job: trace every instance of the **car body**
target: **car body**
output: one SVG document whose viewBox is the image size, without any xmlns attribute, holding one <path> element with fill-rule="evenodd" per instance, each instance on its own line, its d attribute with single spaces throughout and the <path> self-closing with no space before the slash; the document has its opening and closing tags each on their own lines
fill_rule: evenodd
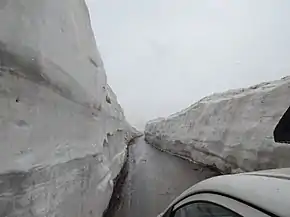
<svg viewBox="0 0 290 217">
<path fill-rule="evenodd" d="M 167 209 L 163 213 L 158 216 L 163 217 L 209 217 L 222 216 L 233 217 L 231 216 L 260 217 L 273 216 L 286 217 L 290 217 L 290 168 L 285 168 L 281 169 L 277 169 L 262 171 L 229 175 L 223 175 L 208 179 L 198 183 L 187 190 L 174 200 Z"/>
</svg>

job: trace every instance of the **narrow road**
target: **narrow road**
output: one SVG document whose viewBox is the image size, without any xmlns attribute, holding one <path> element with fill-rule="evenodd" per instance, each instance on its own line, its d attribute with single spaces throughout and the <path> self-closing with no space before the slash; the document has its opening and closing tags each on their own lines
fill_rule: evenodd
<svg viewBox="0 0 290 217">
<path fill-rule="evenodd" d="M 120 193 L 116 197 L 119 202 L 112 217 L 155 217 L 166 208 L 171 201 L 189 187 L 194 184 L 209 177 L 216 175 L 216 173 L 205 168 L 202 168 L 198 165 L 193 164 L 189 162 L 160 151 L 145 142 L 143 136 L 135 141 L 137 142 L 129 147 L 129 154 L 128 175 L 124 182 Z"/>
</svg>

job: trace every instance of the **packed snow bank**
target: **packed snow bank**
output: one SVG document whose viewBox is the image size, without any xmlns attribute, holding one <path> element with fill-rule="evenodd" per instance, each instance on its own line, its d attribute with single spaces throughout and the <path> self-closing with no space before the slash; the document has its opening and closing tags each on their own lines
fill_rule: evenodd
<svg viewBox="0 0 290 217">
<path fill-rule="evenodd" d="M 96 48 L 95 42 L 91 28 L 87 8 L 83 0 L 71 0 L 67 1 L 51 0 L 25 0 L 9 1 L 5 0 L 0 2 L 0 139 L 0 216 L 14 217 L 19 216 L 28 217 L 61 216 L 65 217 L 80 216 L 100 217 L 107 206 L 113 189 L 113 180 L 118 174 L 124 162 L 126 149 L 125 139 L 126 135 L 134 136 L 129 125 L 125 120 L 123 112 L 106 80 L 103 64 Z"/>
<path fill-rule="evenodd" d="M 167 118 L 159 119 L 148 123 L 145 130 L 146 140 L 157 147 L 188 159 L 207 165 L 214 166 L 226 173 L 230 172 L 249 171 L 290 166 L 290 145 L 287 144 L 275 143 L 273 137 L 273 131 L 280 118 L 290 105 L 289 97 L 290 93 L 290 76 L 278 81 L 264 83 L 245 89 L 234 90 L 206 97 L 188 108 Z"/>
</svg>

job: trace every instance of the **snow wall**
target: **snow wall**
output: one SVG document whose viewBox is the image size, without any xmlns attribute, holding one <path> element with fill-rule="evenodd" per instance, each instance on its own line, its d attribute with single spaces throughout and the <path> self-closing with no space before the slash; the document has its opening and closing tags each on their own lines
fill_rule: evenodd
<svg viewBox="0 0 290 217">
<path fill-rule="evenodd" d="M 215 167 L 225 173 L 231 173 L 264 169 L 286 167 L 290 167 L 290 144 L 275 143 L 273 137 L 273 130 L 290 104 L 290 76 L 280 80 L 271 82 L 267 82 L 244 89 L 232 90 L 206 97 L 186 109 L 167 118 L 161 118 L 148 122 L 145 131 L 145 137 L 148 142 L 159 148 L 184 158 L 206 165 Z"/>
<path fill-rule="evenodd" d="M 125 120 L 123 112 L 114 95 L 107 83 L 103 63 L 97 50 L 90 22 L 88 11 L 84 0 L 71 0 L 67 1 L 53 0 L 0 0 L 0 7 L 0 217 L 101 217 L 109 202 L 113 188 L 113 180 L 118 174 L 124 162 L 126 149 L 125 140 L 132 136 L 131 128 Z"/>
</svg>

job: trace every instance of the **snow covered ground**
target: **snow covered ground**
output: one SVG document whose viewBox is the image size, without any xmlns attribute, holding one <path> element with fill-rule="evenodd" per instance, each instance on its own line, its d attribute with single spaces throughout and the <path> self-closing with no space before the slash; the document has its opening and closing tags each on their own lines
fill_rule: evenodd
<svg viewBox="0 0 290 217">
<path fill-rule="evenodd" d="M 18 216 L 29 217 L 60 216 L 66 217 L 79 216 L 83 217 L 92 216 L 100 217 L 107 206 L 113 189 L 113 180 L 118 174 L 125 160 L 126 142 L 132 136 L 131 127 L 126 121 L 122 109 L 118 103 L 115 95 L 108 85 L 102 61 L 97 50 L 89 19 L 88 11 L 84 0 L 71 0 L 67 1 L 51 0 L 25 0 L 9 1 L 5 0 L 0 2 L 0 142 L 0 216 L 14 217 Z"/>
<path fill-rule="evenodd" d="M 289 94 L 290 96 L 290 76 L 277 81 L 262 83 L 248 88 L 228 91 L 224 93 L 220 93 L 209 96 L 202 99 L 188 108 L 167 118 L 162 118 L 151 121 L 147 124 L 145 131 L 146 140 L 152 144 L 162 149 L 191 160 L 204 164 L 214 166 L 226 173 L 232 172 L 249 171 L 290 166 L 290 145 L 287 144 L 275 143 L 273 137 L 273 131 L 280 118 L 290 105 Z"/>
</svg>

